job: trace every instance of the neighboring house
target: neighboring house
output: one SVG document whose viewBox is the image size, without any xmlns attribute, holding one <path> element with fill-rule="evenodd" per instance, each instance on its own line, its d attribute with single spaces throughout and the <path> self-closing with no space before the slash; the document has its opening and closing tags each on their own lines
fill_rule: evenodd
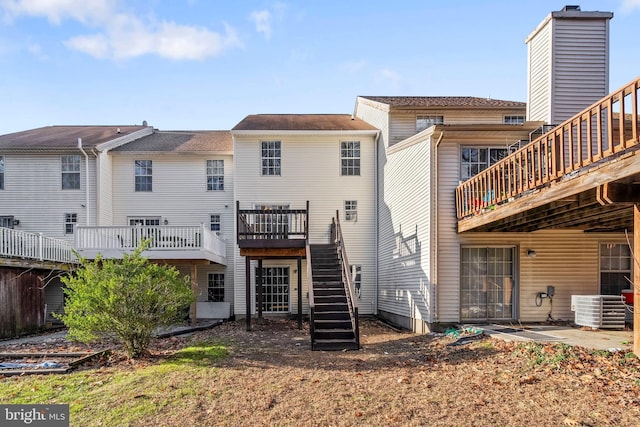
<svg viewBox="0 0 640 427">
<path fill-rule="evenodd" d="M 234 144 L 235 200 L 239 202 L 240 209 L 305 209 L 308 201 L 308 237 L 312 244 L 329 243 L 332 219 L 339 213 L 350 263 L 357 266 L 362 285 L 359 291 L 361 313 L 375 314 L 376 297 L 375 250 L 376 198 L 375 193 L 375 148 L 378 129 L 349 115 L 292 114 L 288 115 L 252 115 L 245 118 L 232 129 Z M 301 271 L 297 271 L 295 259 L 281 259 L 271 258 L 263 263 L 265 274 L 283 276 L 276 278 L 290 286 L 278 289 L 279 295 L 272 296 L 281 303 L 263 307 L 268 312 L 297 313 L 297 292 L 293 291 L 299 273 L 303 276 L 303 296 L 307 296 L 306 260 Z M 236 262 L 236 301 L 237 313 L 245 313 L 245 263 Z M 255 312 L 255 292 L 252 288 L 251 312 Z M 302 310 L 308 313 L 308 302 L 305 297 Z M 237 260 L 241 253 L 237 248 L 233 257 Z"/>
</svg>

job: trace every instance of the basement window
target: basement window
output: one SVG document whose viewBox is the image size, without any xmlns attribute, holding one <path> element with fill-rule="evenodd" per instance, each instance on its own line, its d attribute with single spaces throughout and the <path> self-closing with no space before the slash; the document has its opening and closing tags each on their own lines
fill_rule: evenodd
<svg viewBox="0 0 640 427">
<path fill-rule="evenodd" d="M 225 280 L 224 273 L 208 273 L 208 302 L 224 302 Z"/>
<path fill-rule="evenodd" d="M 631 284 L 633 259 L 629 245 L 617 243 L 604 243 L 600 245 L 600 293 L 603 295 L 621 295 L 621 290 L 631 288 Z"/>
</svg>

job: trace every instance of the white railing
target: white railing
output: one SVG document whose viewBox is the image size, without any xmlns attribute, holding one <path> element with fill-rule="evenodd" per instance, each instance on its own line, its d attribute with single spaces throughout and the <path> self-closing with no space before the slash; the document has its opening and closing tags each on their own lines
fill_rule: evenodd
<svg viewBox="0 0 640 427">
<path fill-rule="evenodd" d="M 77 259 L 73 253 L 71 243 L 66 241 L 45 236 L 41 233 L 30 233 L 2 227 L 0 227 L 0 257 L 11 258 L 33 259 L 41 261 L 48 261 L 66 263 L 76 263 Z"/>
<path fill-rule="evenodd" d="M 101 251 L 112 250 L 130 251 L 135 249 L 145 240 L 149 240 L 148 251 L 156 251 L 205 250 L 222 256 L 226 254 L 225 242 L 222 238 L 202 225 L 198 226 L 139 226 L 77 226 L 75 234 L 75 247 L 78 251 L 87 250 Z"/>
</svg>

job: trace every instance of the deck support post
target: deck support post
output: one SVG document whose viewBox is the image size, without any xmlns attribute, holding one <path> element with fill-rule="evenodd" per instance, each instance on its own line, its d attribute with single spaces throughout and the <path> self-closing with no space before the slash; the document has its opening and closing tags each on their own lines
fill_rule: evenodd
<svg viewBox="0 0 640 427">
<path fill-rule="evenodd" d="M 251 257 L 246 255 L 245 260 L 245 265 L 246 287 L 245 303 L 246 307 L 246 330 L 249 331 L 251 330 L 251 278 L 251 267 L 250 269 L 251 263 Z"/>
<path fill-rule="evenodd" d="M 633 326 L 634 334 L 633 351 L 636 356 L 640 357 L 640 276 L 640 203 L 635 203 L 634 208 L 633 257 L 634 258 L 633 273 L 634 305 L 634 319 Z"/>
<path fill-rule="evenodd" d="M 262 258 L 258 259 L 258 263 L 256 275 L 257 301 L 258 319 L 262 319 L 263 315 L 263 269 Z"/>
<path fill-rule="evenodd" d="M 302 257 L 298 256 L 297 259 L 297 272 L 298 270 L 297 279 L 297 292 L 298 300 L 297 304 L 298 314 L 298 329 L 302 329 L 303 320 L 302 307 Z"/>
<path fill-rule="evenodd" d="M 197 294 L 198 290 L 197 269 L 197 265 L 193 262 L 191 265 L 191 287 L 195 297 L 196 297 L 196 300 L 193 301 L 191 307 L 191 326 L 196 326 L 197 322 Z"/>
</svg>

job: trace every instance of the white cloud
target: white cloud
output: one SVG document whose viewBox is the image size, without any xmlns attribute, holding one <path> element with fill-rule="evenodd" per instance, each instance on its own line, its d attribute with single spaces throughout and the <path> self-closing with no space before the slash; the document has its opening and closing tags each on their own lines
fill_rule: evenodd
<svg viewBox="0 0 640 427">
<path fill-rule="evenodd" d="M 399 87 L 402 81 L 402 76 L 397 72 L 386 68 L 378 70 L 378 75 L 380 80 L 384 80 L 389 82 L 393 87 Z"/>
<path fill-rule="evenodd" d="M 271 13 L 267 10 L 263 10 L 261 11 L 256 11 L 252 12 L 250 16 L 250 20 L 254 22 L 255 26 L 257 32 L 263 33 L 266 38 L 270 39 L 272 33 L 271 20 Z"/>
<path fill-rule="evenodd" d="M 348 62 L 341 64 L 340 68 L 352 74 L 357 74 L 368 66 L 368 62 L 365 60 L 362 60 L 358 61 L 354 61 Z"/>
<path fill-rule="evenodd" d="M 640 0 L 623 0 L 622 5 L 622 10 L 627 12 L 631 11 L 635 9 L 639 9 L 640 7 Z"/>
<path fill-rule="evenodd" d="M 75 36 L 65 41 L 65 46 L 100 59 L 122 60 L 144 55 L 154 55 L 173 60 L 201 60 L 219 55 L 229 49 L 241 47 L 242 43 L 232 27 L 225 24 L 225 32 L 216 32 L 204 27 L 184 25 L 169 21 L 154 22 L 148 19 L 144 21 L 129 12 L 118 11 L 118 0 L 0 0 L 0 5 L 10 17 L 15 18 L 21 15 L 36 16 L 43 16 L 56 25 L 66 19 L 74 20 L 96 29 L 96 33 Z"/>
</svg>

